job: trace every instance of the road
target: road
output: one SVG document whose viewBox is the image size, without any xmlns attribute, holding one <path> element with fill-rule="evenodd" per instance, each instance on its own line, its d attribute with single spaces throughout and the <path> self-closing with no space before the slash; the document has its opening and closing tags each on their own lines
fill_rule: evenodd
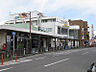
<svg viewBox="0 0 96 72">
<path fill-rule="evenodd" d="M 3 65 L 5 66 L 0 66 L 0 72 L 86 72 L 87 68 L 88 69 L 92 62 L 96 62 L 96 48 L 83 48 L 85 49 L 81 48 L 83 49 L 77 49 L 69 50 L 54 52 L 47 53 L 41 54 L 36 55 L 23 58 L 19 59 L 17 63 L 10 64 L 12 63 L 8 62 L 10 63 Z"/>
</svg>

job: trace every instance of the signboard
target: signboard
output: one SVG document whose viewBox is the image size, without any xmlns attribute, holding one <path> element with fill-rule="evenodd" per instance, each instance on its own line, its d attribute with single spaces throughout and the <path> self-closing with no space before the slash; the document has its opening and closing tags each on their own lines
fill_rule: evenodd
<svg viewBox="0 0 96 72">
<path fill-rule="evenodd" d="M 69 27 L 68 24 L 64 24 L 63 27 Z"/>
<path fill-rule="evenodd" d="M 82 28 L 82 39 L 84 39 L 84 28 Z"/>
<path fill-rule="evenodd" d="M 28 18 L 28 14 L 26 13 L 20 13 L 22 14 L 18 14 L 18 16 L 15 16 L 15 19 L 26 18 Z"/>
<path fill-rule="evenodd" d="M 10 16 L 11 21 L 12 20 L 16 19 L 14 20 L 20 19 L 24 19 L 29 18 L 30 14 L 29 16 L 29 13 L 19 13 L 17 14 L 11 14 Z"/>
<path fill-rule="evenodd" d="M 15 36 L 16 34 L 16 32 L 12 32 L 12 35 Z"/>
</svg>

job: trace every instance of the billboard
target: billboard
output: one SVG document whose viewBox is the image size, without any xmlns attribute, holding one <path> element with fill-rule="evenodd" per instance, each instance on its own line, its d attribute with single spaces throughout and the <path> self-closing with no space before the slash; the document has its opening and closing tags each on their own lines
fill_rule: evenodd
<svg viewBox="0 0 96 72">
<path fill-rule="evenodd" d="M 84 28 L 82 28 L 82 39 L 84 39 Z"/>
<path fill-rule="evenodd" d="M 29 13 L 21 13 L 17 14 L 14 14 L 10 15 L 10 19 L 12 20 L 23 19 L 29 18 Z"/>
</svg>

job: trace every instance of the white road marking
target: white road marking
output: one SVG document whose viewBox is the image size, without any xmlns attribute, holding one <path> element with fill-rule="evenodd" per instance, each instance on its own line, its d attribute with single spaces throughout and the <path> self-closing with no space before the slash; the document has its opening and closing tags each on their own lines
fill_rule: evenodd
<svg viewBox="0 0 96 72">
<path fill-rule="evenodd" d="M 39 58 L 35 58 L 35 60 L 38 60 L 46 58 L 44 57 L 37 57 Z"/>
<path fill-rule="evenodd" d="M 36 57 L 41 55 L 43 54 L 40 54 L 32 56 L 24 57 L 25 59 L 30 58 Z"/>
<path fill-rule="evenodd" d="M 28 60 L 19 61 L 22 62 L 29 62 L 33 60 L 31 59 L 26 59 Z"/>
<path fill-rule="evenodd" d="M 1 69 L 0 72 L 3 71 L 8 70 L 14 67 L 10 67 L 10 68 Z"/>
<path fill-rule="evenodd" d="M 86 52 L 81 55 L 89 54 L 88 53 L 88 52 Z"/>
<path fill-rule="evenodd" d="M 59 52 L 52 54 L 56 56 L 63 55 L 67 55 L 71 53 L 72 52 L 68 51 L 66 52 Z"/>
<path fill-rule="evenodd" d="M 71 58 L 65 58 L 67 59 L 63 59 L 52 63 L 44 65 L 44 67 L 46 67 L 59 63 L 69 60 Z"/>
</svg>

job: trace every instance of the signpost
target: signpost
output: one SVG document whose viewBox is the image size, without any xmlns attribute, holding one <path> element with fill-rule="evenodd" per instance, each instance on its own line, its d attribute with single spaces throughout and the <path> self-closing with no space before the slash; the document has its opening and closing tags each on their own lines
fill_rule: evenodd
<svg viewBox="0 0 96 72">
<path fill-rule="evenodd" d="M 16 32 L 12 32 L 13 38 L 13 56 L 14 58 L 15 46 L 15 38 Z"/>
</svg>

